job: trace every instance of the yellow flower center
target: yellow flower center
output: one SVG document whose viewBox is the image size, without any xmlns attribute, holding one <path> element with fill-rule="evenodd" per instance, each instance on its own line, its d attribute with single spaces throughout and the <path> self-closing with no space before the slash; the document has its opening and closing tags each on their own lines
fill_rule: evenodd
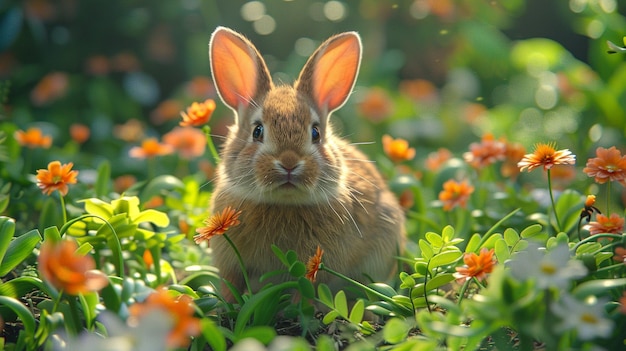
<svg viewBox="0 0 626 351">
<path fill-rule="evenodd" d="M 554 266 L 549 264 L 541 264 L 541 266 L 540 268 L 542 272 L 548 275 L 553 275 L 557 270 L 558 269 Z"/>
<path fill-rule="evenodd" d="M 581 321 L 582 321 L 589 324 L 597 324 L 598 322 L 598 318 L 595 316 L 591 314 L 587 313 L 583 313 L 581 316 Z"/>
</svg>

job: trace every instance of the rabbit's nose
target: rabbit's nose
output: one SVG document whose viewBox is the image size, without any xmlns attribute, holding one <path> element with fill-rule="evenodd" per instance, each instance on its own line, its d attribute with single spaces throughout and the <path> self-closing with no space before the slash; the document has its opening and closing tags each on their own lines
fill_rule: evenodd
<svg viewBox="0 0 626 351">
<path fill-rule="evenodd" d="M 300 157 L 294 152 L 290 150 L 288 151 L 282 152 L 278 158 L 278 164 L 285 170 L 289 173 L 293 171 L 294 169 L 298 167 L 300 159 Z"/>
</svg>

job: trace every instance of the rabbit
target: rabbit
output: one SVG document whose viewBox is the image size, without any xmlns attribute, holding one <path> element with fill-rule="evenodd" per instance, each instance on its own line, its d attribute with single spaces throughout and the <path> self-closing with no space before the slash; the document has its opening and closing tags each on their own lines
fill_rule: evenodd
<svg viewBox="0 0 626 351">
<path fill-rule="evenodd" d="M 270 247 L 274 244 L 284 251 L 294 250 L 302 262 L 314 255 L 318 246 L 324 251 L 322 262 L 328 267 L 362 283 L 388 281 L 395 271 L 396 259 L 404 245 L 404 212 L 373 163 L 359 150 L 335 134 L 329 121 L 331 114 L 346 102 L 354 86 L 360 65 L 362 48 L 359 35 L 353 31 L 333 36 L 320 45 L 307 61 L 294 85 L 274 84 L 264 60 L 252 43 L 239 33 L 224 27 L 218 27 L 211 36 L 209 54 L 213 80 L 220 99 L 235 113 L 235 123 L 230 128 L 221 151 L 221 160 L 217 168 L 210 208 L 211 213 L 218 213 L 228 206 L 240 211 L 240 224 L 229 228 L 227 234 L 241 254 L 253 290 L 258 291 L 266 282 L 259 282 L 259 278 L 266 273 L 285 268 Z M 223 236 L 215 236 L 210 241 L 214 264 L 219 270 L 222 277 L 242 293 L 246 287 L 241 268 L 233 250 Z M 345 287 L 345 282 L 326 272 L 320 271 L 315 282 L 328 284 L 333 290 Z M 222 296 L 232 300 L 233 296 L 223 283 Z M 290 279 L 288 275 L 271 278 L 276 282 Z"/>
</svg>

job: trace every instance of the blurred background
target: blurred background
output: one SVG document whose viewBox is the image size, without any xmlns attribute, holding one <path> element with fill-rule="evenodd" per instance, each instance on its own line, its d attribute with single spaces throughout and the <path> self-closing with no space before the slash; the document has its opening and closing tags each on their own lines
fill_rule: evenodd
<svg viewBox="0 0 626 351">
<path fill-rule="evenodd" d="M 381 153 L 380 137 L 385 133 L 408 140 L 418 151 L 414 164 L 418 170 L 429 152 L 443 146 L 458 155 L 487 133 L 531 147 L 535 142 L 558 141 L 558 148 L 569 148 L 582 159 L 593 154 L 595 145 L 623 145 L 626 116 L 626 67 L 623 53 L 607 54 L 607 39 L 621 46 L 626 30 L 626 2 L 615 0 L 405 0 L 399 1 L 379 0 L 329 1 L 311 0 L 229 1 L 197 0 L 164 1 L 132 0 L 0 0 L 0 120 L 5 136 L 35 126 L 53 137 L 52 153 L 29 151 L 32 165 L 19 165 L 4 172 L 33 171 L 52 159 L 70 160 L 85 168 L 94 167 L 105 158 L 113 162 L 113 177 L 128 173 L 145 177 L 145 166 L 128 156 L 128 151 L 149 136 L 159 138 L 178 124 L 181 112 L 194 101 L 218 99 L 211 81 L 207 51 L 210 34 L 220 24 L 245 34 L 260 49 L 276 81 L 292 82 L 309 55 L 327 37 L 341 31 L 356 30 L 362 35 L 364 47 L 363 63 L 356 89 L 348 104 L 336 113 L 335 122 L 343 135 L 356 142 L 373 141 L 362 149 L 371 154 Z M 225 134 L 225 126 L 232 123 L 232 113 L 219 102 L 211 122 L 214 134 Z M 5 140 L 4 158 L 15 160 L 20 151 L 12 140 Z M 87 139 L 78 140 L 69 132 L 76 123 L 88 129 Z M 176 160 L 165 159 L 160 164 L 163 172 L 174 167 Z M 201 167 L 196 159 L 190 167 L 191 172 Z"/>
</svg>

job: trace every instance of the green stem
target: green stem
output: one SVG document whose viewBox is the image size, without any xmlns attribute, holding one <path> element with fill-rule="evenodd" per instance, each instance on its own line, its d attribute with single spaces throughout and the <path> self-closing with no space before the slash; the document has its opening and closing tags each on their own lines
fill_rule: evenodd
<svg viewBox="0 0 626 351">
<path fill-rule="evenodd" d="M 610 180 L 607 185 L 607 189 L 606 204 L 606 209 L 607 217 L 610 217 L 611 206 L 610 205 L 611 190 L 611 186 L 612 182 Z"/>
<path fill-rule="evenodd" d="M 510 218 L 516 213 L 521 210 L 521 208 L 517 208 L 509 213 L 493 225 L 485 234 L 480 241 L 478 246 L 479 248 L 481 247 L 486 243 L 490 236 L 494 233 L 497 228 L 501 226 L 504 222 Z"/>
<path fill-rule="evenodd" d="M 227 241 L 234 251 L 240 265 L 242 272 L 243 277 L 247 288 L 250 293 L 252 293 L 251 284 L 250 286 L 248 275 L 241 255 L 239 251 L 236 246 L 228 236 L 227 234 L 223 234 L 223 236 Z"/>
<path fill-rule="evenodd" d="M 220 162 L 220 157 L 214 144 L 211 135 L 211 128 L 208 124 L 203 127 L 203 130 L 206 136 L 207 144 L 209 148 L 209 150 L 213 158 L 216 165 Z"/>
<path fill-rule="evenodd" d="M 67 214 L 65 205 L 64 196 L 59 192 L 60 201 L 61 205 L 62 214 L 63 224 L 65 225 L 67 222 Z"/>
<path fill-rule="evenodd" d="M 596 234 L 588 237 L 580 241 L 573 246 L 570 250 L 572 252 L 576 252 L 577 248 L 584 244 L 588 242 L 595 241 L 596 241 L 600 238 L 611 238 L 616 240 L 617 241 L 624 239 L 624 235 L 607 233 L 599 233 L 601 234 Z"/>
<path fill-rule="evenodd" d="M 81 332 L 82 328 L 82 326 L 80 322 L 80 316 L 78 312 L 78 307 L 79 309 L 75 296 L 67 296 L 67 299 L 69 303 L 70 307 L 71 316 L 73 320 L 73 324 L 75 335 L 77 335 Z"/>
<path fill-rule="evenodd" d="M 562 228 L 556 209 L 554 198 L 552 190 L 551 171 L 550 169 L 547 170 L 548 184 L 548 188 L 552 206 L 555 219 L 557 223 L 557 233 L 561 232 Z"/>
<path fill-rule="evenodd" d="M 471 279 L 467 279 L 463 285 L 462 286 L 459 295 L 459 299 L 457 304 L 460 306 L 461 302 L 463 299 L 465 295 L 465 293 L 471 281 Z"/>
</svg>

